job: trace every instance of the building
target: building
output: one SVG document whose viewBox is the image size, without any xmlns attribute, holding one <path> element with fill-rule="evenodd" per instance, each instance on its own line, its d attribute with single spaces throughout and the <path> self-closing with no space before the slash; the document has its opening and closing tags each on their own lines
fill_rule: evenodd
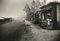
<svg viewBox="0 0 60 41">
<path fill-rule="evenodd" d="M 40 9 L 41 15 L 41 25 L 44 26 L 52 26 L 50 28 L 54 27 L 52 28 L 56 27 L 58 22 L 60 22 L 60 15 L 59 17 L 60 13 L 60 3 L 56 2 L 51 2 L 45 5 L 40 7 L 41 11 Z"/>
</svg>

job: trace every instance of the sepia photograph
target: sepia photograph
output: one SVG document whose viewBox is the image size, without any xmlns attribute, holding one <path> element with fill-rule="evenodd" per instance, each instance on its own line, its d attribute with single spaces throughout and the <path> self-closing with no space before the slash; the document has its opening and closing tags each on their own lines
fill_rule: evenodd
<svg viewBox="0 0 60 41">
<path fill-rule="evenodd" d="M 0 0 L 0 41 L 60 41 L 60 0 Z"/>
</svg>

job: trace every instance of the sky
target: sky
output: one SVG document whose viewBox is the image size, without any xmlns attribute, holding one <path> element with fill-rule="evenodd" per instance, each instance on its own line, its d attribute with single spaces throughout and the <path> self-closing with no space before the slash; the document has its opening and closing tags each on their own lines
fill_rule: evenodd
<svg viewBox="0 0 60 41">
<path fill-rule="evenodd" d="M 0 2 L 0 17 L 10 17 L 19 18 L 19 19 L 25 16 L 25 11 L 24 13 L 23 9 L 25 5 L 25 3 L 29 3 L 30 4 L 32 0 L 0 0 L 1 4 Z"/>
<path fill-rule="evenodd" d="M 30 3 L 33 1 L 31 0 L 0 0 L 0 17 L 12 17 L 16 18 L 21 19 L 24 17 L 25 17 L 25 11 L 24 13 L 23 9 L 25 5 L 25 3 L 31 4 Z M 47 3 L 51 1 L 54 1 L 52 0 L 47 0 Z M 43 2 L 43 0 L 40 0 L 40 2 Z M 35 1 L 36 1 L 37 0 L 35 0 Z M 59 1 L 60 0 L 58 0 L 58 1 Z"/>
</svg>

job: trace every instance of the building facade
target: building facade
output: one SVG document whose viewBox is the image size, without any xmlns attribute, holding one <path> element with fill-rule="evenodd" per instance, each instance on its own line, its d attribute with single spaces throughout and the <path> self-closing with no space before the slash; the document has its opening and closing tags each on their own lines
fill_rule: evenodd
<svg viewBox="0 0 60 41">
<path fill-rule="evenodd" d="M 56 2 L 51 2 L 39 8 L 41 9 L 40 13 L 41 11 L 41 21 L 42 21 L 41 25 L 44 26 L 53 26 L 50 28 L 55 27 L 56 27 L 58 22 L 60 22 L 60 15 L 59 17 L 60 13 L 59 14 L 60 10 L 59 7 L 60 9 L 60 3 Z"/>
</svg>

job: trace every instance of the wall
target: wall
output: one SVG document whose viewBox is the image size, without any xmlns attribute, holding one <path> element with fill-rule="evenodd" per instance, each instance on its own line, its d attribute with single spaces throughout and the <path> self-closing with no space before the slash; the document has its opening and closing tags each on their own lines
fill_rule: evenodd
<svg viewBox="0 0 60 41">
<path fill-rule="evenodd" d="M 60 22 L 60 4 L 58 5 L 57 6 L 57 21 Z"/>
</svg>

